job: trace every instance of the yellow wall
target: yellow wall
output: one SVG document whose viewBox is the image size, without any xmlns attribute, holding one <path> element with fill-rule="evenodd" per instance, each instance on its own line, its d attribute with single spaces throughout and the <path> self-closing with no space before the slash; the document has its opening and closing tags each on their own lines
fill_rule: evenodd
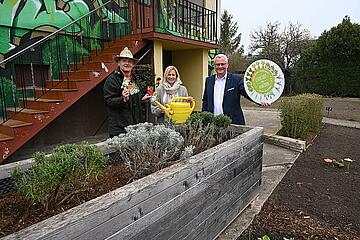
<svg viewBox="0 0 360 240">
<path fill-rule="evenodd" d="M 195 49 L 193 50 L 178 50 L 172 52 L 172 57 L 173 65 L 177 67 L 179 71 L 183 85 L 187 88 L 189 95 L 195 98 L 196 105 L 195 110 L 197 111 L 201 111 L 202 101 L 202 97 L 204 85 L 205 78 L 208 74 L 208 65 L 207 67 L 208 59 L 208 50 L 204 49 Z"/>
<path fill-rule="evenodd" d="M 213 11 L 216 11 L 216 4 L 217 0 L 206 0 L 205 3 L 205 8 L 207 8 Z"/>
<path fill-rule="evenodd" d="M 162 55 L 163 47 L 162 43 L 158 41 L 154 41 L 154 67 L 155 79 L 159 77 L 163 78 L 163 59 Z"/>
<path fill-rule="evenodd" d="M 204 4 L 205 8 L 209 9 L 213 11 L 214 11 L 218 10 L 217 19 L 217 37 L 219 40 L 220 36 L 220 26 L 221 6 L 221 1 L 219 0 L 205 0 Z"/>
</svg>

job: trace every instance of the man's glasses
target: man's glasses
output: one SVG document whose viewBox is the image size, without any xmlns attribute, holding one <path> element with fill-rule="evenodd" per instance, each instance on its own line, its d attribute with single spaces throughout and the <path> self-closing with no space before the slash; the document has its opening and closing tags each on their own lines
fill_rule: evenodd
<svg viewBox="0 0 360 240">
<path fill-rule="evenodd" d="M 215 66 L 224 66 L 228 63 L 216 63 Z"/>
</svg>

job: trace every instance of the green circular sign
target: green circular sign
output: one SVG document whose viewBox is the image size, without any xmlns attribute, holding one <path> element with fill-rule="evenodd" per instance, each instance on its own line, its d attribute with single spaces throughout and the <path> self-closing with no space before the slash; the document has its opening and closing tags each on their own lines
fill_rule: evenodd
<svg viewBox="0 0 360 240">
<path fill-rule="evenodd" d="M 275 83 L 275 79 L 272 73 L 269 71 L 265 69 L 261 69 L 261 70 L 255 72 L 253 76 L 252 82 L 254 90 L 258 92 L 263 94 L 268 92 L 272 90 L 270 89 L 273 89 Z"/>
<path fill-rule="evenodd" d="M 271 103 L 276 101 L 281 95 L 284 89 L 285 82 L 284 75 L 280 67 L 275 63 L 269 60 L 263 59 L 262 60 L 258 60 L 252 63 L 247 69 L 244 76 L 244 86 L 247 93 L 251 99 L 255 102 L 260 104 L 264 100 L 265 100 Z"/>
</svg>

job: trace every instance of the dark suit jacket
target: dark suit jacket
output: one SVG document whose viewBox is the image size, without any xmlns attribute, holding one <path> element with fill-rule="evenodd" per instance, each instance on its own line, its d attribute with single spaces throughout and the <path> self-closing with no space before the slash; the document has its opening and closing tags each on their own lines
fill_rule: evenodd
<svg viewBox="0 0 360 240">
<path fill-rule="evenodd" d="M 240 95 L 242 95 L 250 100 L 251 100 L 247 94 L 245 90 L 243 80 L 240 75 L 235 74 L 227 73 L 227 76 L 223 101 L 222 107 L 223 109 L 223 113 L 231 118 L 233 124 L 244 125 L 245 121 L 243 113 L 240 104 Z M 214 111 L 214 93 L 215 75 L 206 78 L 206 80 L 203 98 L 202 111 L 205 111 L 213 113 Z"/>
</svg>

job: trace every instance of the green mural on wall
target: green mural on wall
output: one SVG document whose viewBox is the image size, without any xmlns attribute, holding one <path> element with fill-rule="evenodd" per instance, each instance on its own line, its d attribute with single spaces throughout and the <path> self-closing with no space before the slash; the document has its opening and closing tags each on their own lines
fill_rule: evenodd
<svg viewBox="0 0 360 240">
<path fill-rule="evenodd" d="M 4 0 L 0 2 L 0 10 L 1 14 L 0 23 L 0 61 L 4 56 L 5 54 L 19 46 L 21 42 L 29 39 L 23 39 L 25 35 L 29 38 L 38 37 L 41 32 L 45 35 L 63 27 L 75 20 L 88 13 L 90 10 L 95 8 L 104 4 L 102 0 L 92 1 L 94 0 Z M 126 23 L 127 21 L 111 9 L 103 7 L 98 13 L 99 14 L 99 22 L 105 15 L 111 23 Z M 71 28 L 71 31 L 76 33 L 82 31 L 87 31 L 88 25 L 79 26 L 78 24 Z M 36 32 L 36 34 L 28 36 L 29 33 Z"/>
<path fill-rule="evenodd" d="M 2 84 L 0 84 L 0 92 L 4 94 L 0 98 L 0 120 L 4 115 L 5 117 L 5 113 L 4 111 L 5 107 L 10 108 L 16 107 L 19 105 L 18 100 L 20 99 L 20 95 L 16 88 L 16 85 L 9 79 L 2 77 L 0 77 L 0 82 L 1 80 Z"/>
<path fill-rule="evenodd" d="M 159 15 L 160 19 L 159 24 L 159 29 L 165 31 L 163 32 L 169 33 L 176 36 L 182 37 L 182 34 L 179 32 L 178 27 L 176 24 L 177 21 L 176 16 L 176 11 L 177 11 L 176 7 L 176 3 L 174 0 L 170 1 L 168 7 L 167 4 L 167 0 L 161 0 L 160 3 L 161 14 Z"/>
</svg>

